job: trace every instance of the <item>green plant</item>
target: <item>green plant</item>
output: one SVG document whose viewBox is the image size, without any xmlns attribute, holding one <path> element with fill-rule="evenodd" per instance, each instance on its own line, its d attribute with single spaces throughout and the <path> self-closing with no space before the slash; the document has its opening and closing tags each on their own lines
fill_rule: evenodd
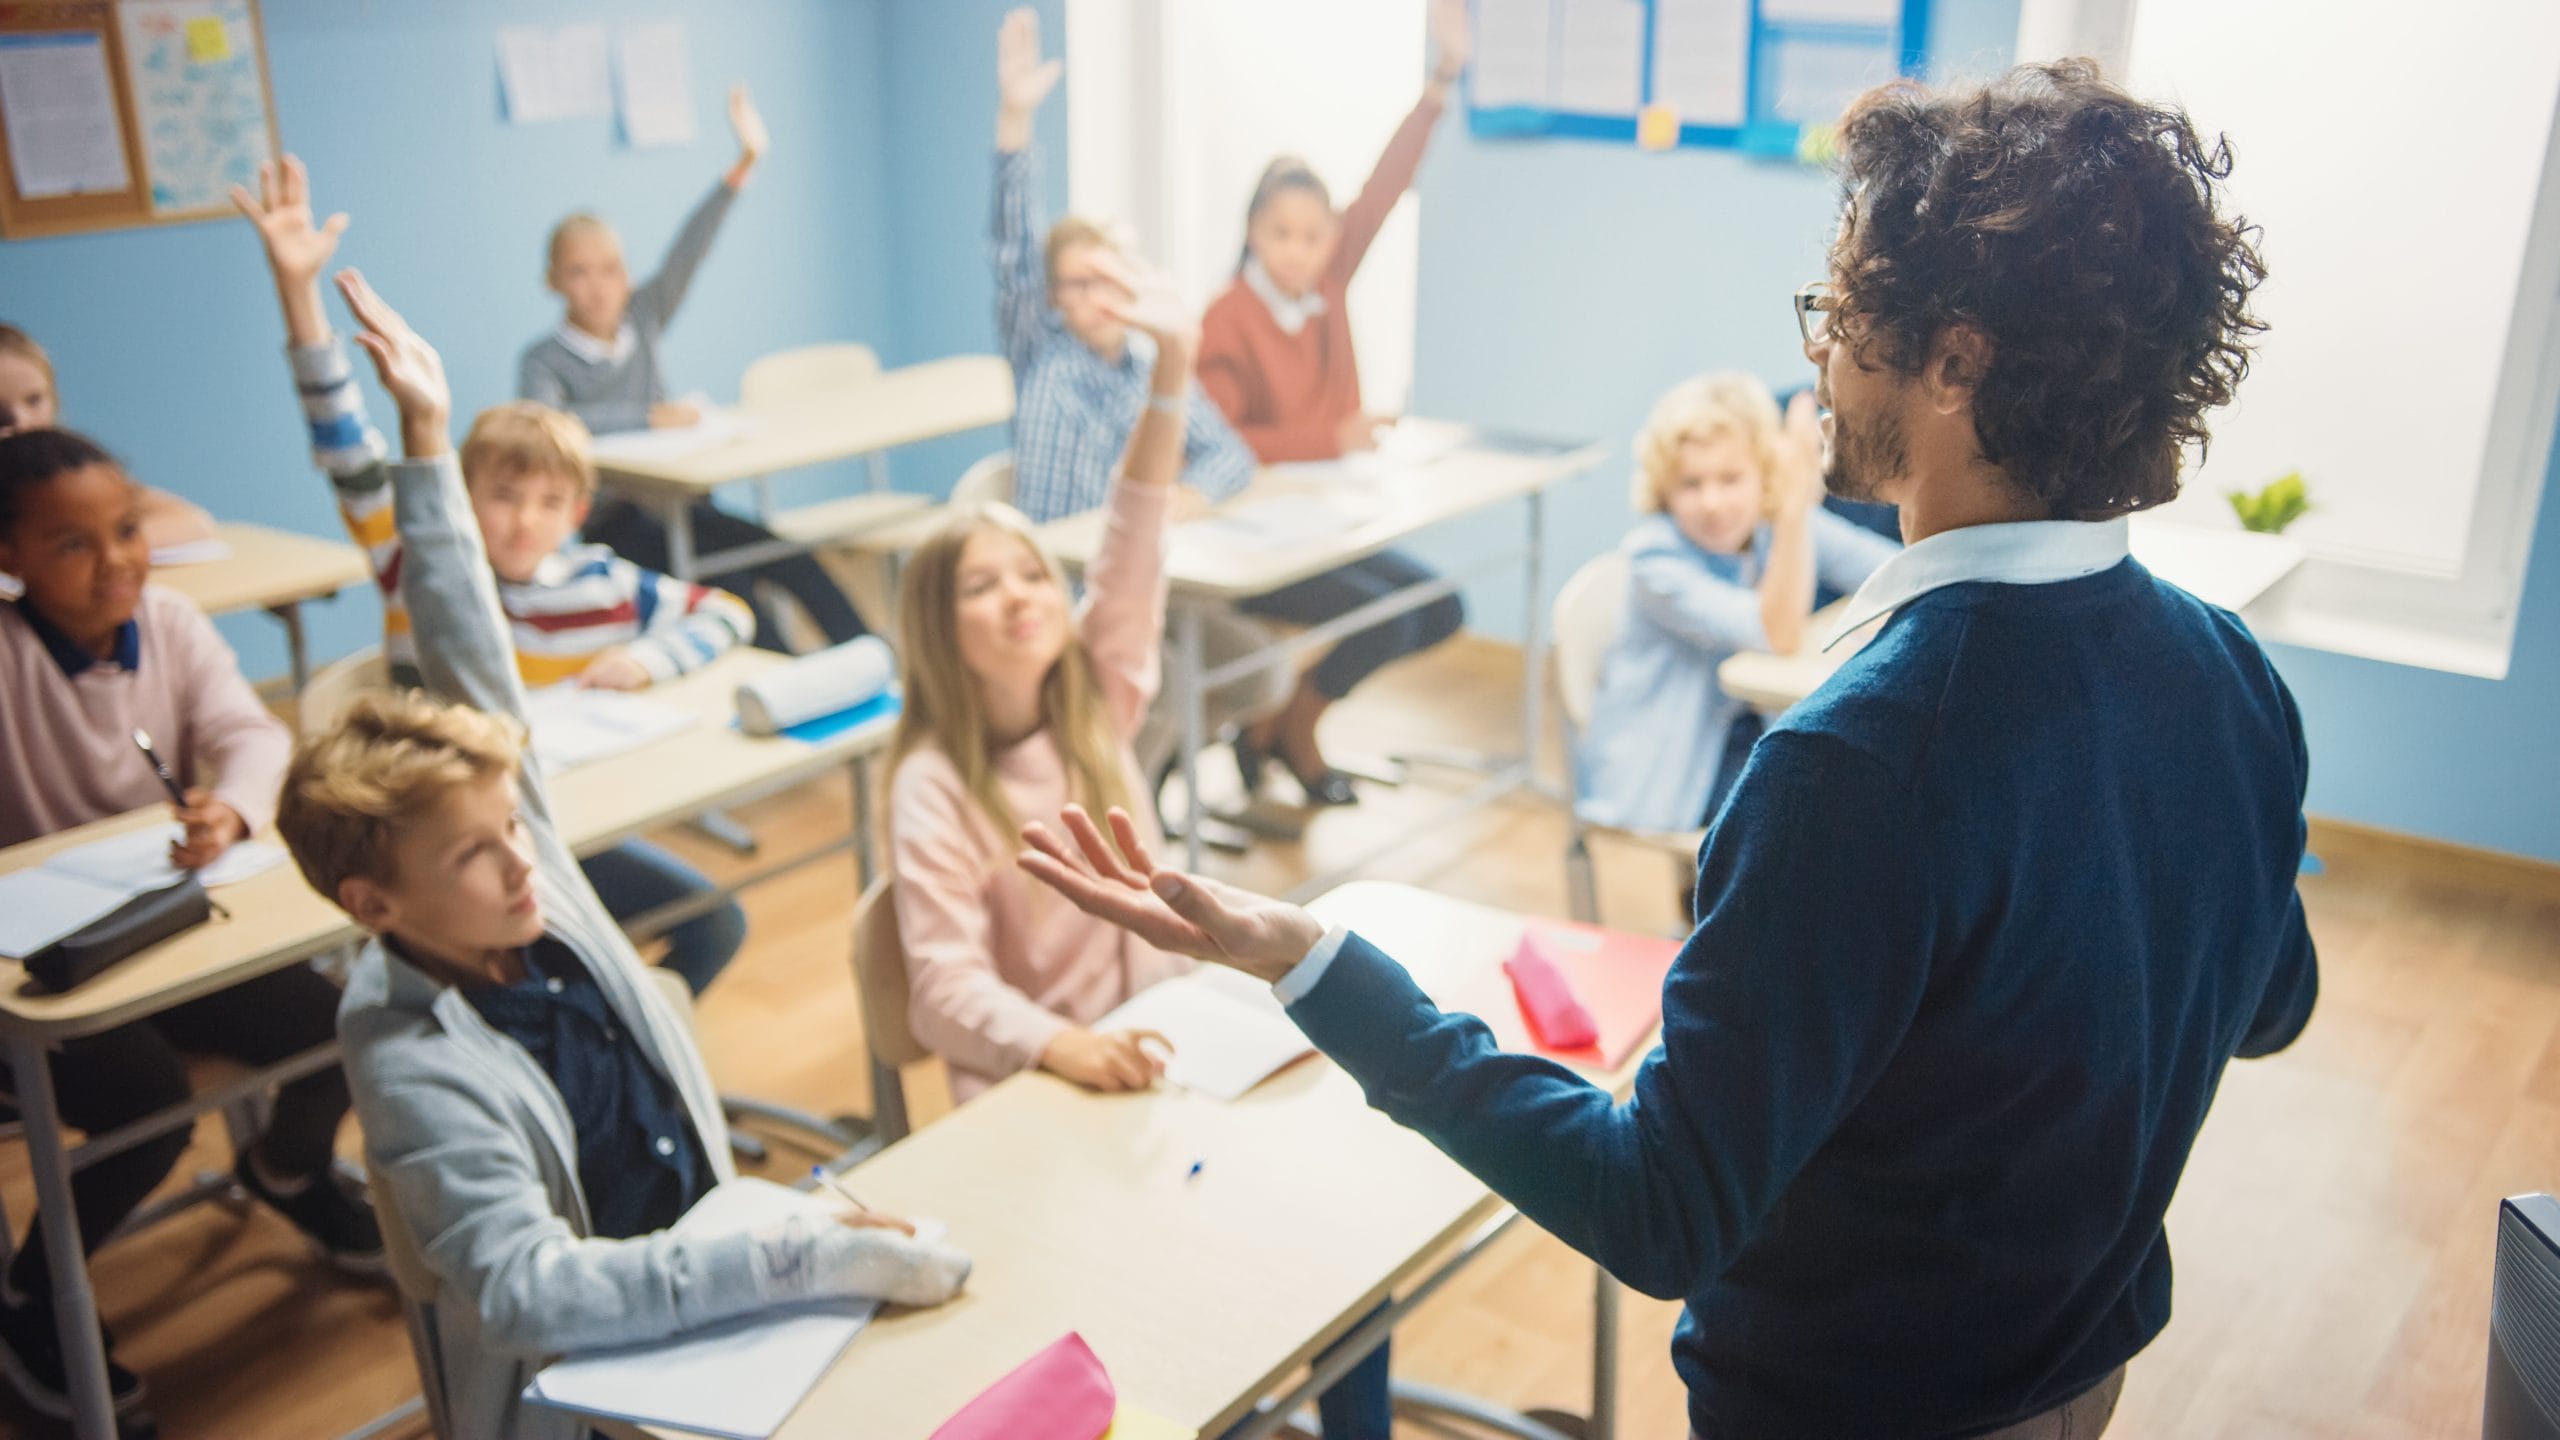
<svg viewBox="0 0 2560 1440">
<path fill-rule="evenodd" d="M 2253 495 L 2242 491 L 2230 491 L 2226 497 L 2243 527 L 2252 532 L 2277 534 L 2314 508 L 2307 497 L 2307 484 L 2301 472 L 2295 471 L 2278 478 Z"/>
</svg>

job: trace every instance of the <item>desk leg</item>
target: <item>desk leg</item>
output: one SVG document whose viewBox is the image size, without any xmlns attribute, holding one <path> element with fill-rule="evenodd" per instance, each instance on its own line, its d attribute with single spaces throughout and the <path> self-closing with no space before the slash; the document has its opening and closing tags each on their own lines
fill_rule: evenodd
<svg viewBox="0 0 2560 1440">
<path fill-rule="evenodd" d="M 56 1323 L 64 1347 L 78 1440 L 115 1440 L 117 1431 L 107 1379 L 104 1346 L 90 1280 L 82 1250 L 71 1187 L 71 1175 L 44 1045 L 39 1038 L 20 1032 L 9 1036 L 9 1057 L 28 1144 L 39 1213 L 46 1217 L 45 1240 L 55 1299 Z"/>
<path fill-rule="evenodd" d="M 1620 1287 L 1605 1268 L 1595 1265 L 1594 1317 L 1593 1394 L 1586 1440 L 1615 1440 L 1618 1380 Z"/>
<path fill-rule="evenodd" d="M 1524 643 L 1523 759 L 1526 784 L 1533 790 L 1539 789 L 1543 742 L 1546 669 L 1547 617 L 1543 594 L 1544 490 L 1533 490 L 1527 497 L 1526 509 L 1528 530 L 1524 552 Z"/>
<path fill-rule="evenodd" d="M 1184 869 L 1197 873 L 1203 862 L 1202 824 L 1206 813 L 1199 786 L 1198 760 L 1205 743 L 1205 700 L 1200 683 L 1204 668 L 1203 617 L 1197 606 L 1183 605 L 1175 610 L 1177 660 L 1174 671 L 1177 704 L 1183 720 L 1180 766 L 1186 792 L 1185 849 Z"/>
<path fill-rule="evenodd" d="M 681 497 L 664 502 L 661 508 L 661 519 L 668 535 L 669 573 L 678 579 L 692 581 L 696 578 L 697 560 L 689 500 Z"/>
<path fill-rule="evenodd" d="M 269 607 L 269 613 L 283 625 L 288 643 L 290 671 L 293 694 L 298 698 L 309 680 L 307 639 L 299 602 L 289 602 Z"/>
<path fill-rule="evenodd" d="M 866 893 L 877 875 L 877 861 L 874 851 L 870 756 L 858 755 L 850 762 L 850 785 L 852 816 L 852 833 L 857 870 L 857 894 Z"/>
</svg>

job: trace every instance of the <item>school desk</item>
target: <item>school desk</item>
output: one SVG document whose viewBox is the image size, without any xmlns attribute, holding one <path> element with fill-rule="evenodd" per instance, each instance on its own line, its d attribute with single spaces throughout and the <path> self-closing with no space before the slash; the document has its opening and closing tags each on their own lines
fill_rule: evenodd
<svg viewBox="0 0 2560 1440">
<path fill-rule="evenodd" d="M 214 533 L 229 552 L 213 560 L 154 567 L 151 580 L 187 596 L 210 616 L 251 609 L 263 609 L 283 624 L 288 642 L 293 690 L 298 694 L 309 677 L 306 636 L 300 609 L 304 601 L 328 597 L 373 578 L 364 552 L 344 540 L 328 540 L 244 522 L 220 522 Z"/>
</svg>

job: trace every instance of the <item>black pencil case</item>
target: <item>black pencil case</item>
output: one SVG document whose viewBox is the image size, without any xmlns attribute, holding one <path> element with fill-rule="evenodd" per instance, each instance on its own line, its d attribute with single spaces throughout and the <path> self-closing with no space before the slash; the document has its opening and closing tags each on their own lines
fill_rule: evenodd
<svg viewBox="0 0 2560 1440">
<path fill-rule="evenodd" d="M 174 884 L 134 896 L 114 910 L 23 960 L 24 969 L 41 985 L 52 991 L 67 990 L 157 943 L 208 919 L 212 902 L 199 880 L 191 875 Z"/>
</svg>

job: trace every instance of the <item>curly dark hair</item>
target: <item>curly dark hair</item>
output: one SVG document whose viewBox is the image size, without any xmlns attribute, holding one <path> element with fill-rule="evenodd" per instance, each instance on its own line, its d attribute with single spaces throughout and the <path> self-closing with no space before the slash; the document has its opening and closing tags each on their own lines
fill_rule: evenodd
<svg viewBox="0 0 2560 1440">
<path fill-rule="evenodd" d="M 2226 140 L 2204 141 L 2182 110 L 2143 103 L 2104 79 L 2093 60 L 2021 65 L 1982 87 L 1940 91 L 1901 81 L 1867 92 L 1845 113 L 1838 133 L 1846 207 L 1832 262 L 1843 335 L 1860 362 L 1917 374 L 1946 326 L 1969 323 L 1989 338 L 1989 362 L 1974 391 L 1973 416 L 1983 455 L 2062 519 L 2101 519 L 2160 505 L 2177 495 L 2183 447 L 2208 443 L 2207 411 L 2228 403 L 2248 368 L 2250 339 L 2265 328 L 2248 303 L 2264 272 L 2253 224 L 2217 212 L 2217 187 L 2232 170 Z"/>
</svg>

